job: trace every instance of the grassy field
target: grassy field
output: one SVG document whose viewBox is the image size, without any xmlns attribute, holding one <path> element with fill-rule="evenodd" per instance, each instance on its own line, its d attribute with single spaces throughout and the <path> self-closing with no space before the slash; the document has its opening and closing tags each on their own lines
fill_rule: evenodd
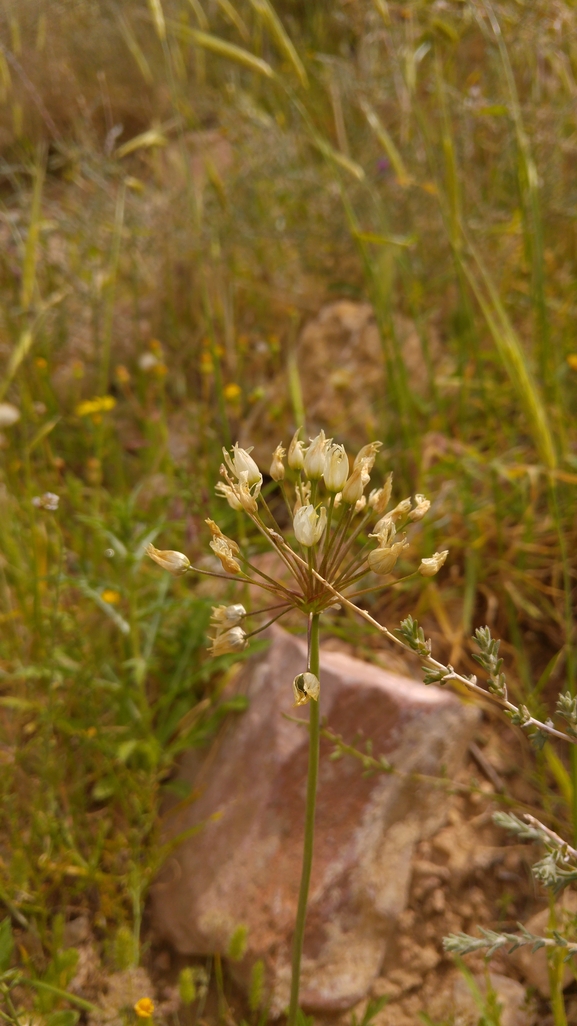
<svg viewBox="0 0 577 1026">
<path fill-rule="evenodd" d="M 392 629 L 410 612 L 426 625 L 442 657 L 472 671 L 471 630 L 487 622 L 501 639 L 515 699 L 543 718 L 551 714 L 559 689 L 575 689 L 574 627 L 577 346 L 575 337 L 577 28 L 570 0 L 296 2 L 164 0 L 5 0 L 0 13 L 0 766 L 0 899 L 18 943 L 0 925 L 0 968 L 19 965 L 34 982 L 12 998 L 54 1026 L 73 1026 L 77 1012 L 51 988 L 66 989 L 77 965 L 61 940 L 68 919 L 87 914 L 109 966 L 138 965 L 147 888 L 164 855 L 156 836 L 159 801 L 180 751 L 209 739 L 231 709 L 220 698 L 232 660 L 205 652 L 212 589 L 164 578 L 142 560 L 148 542 L 202 559 L 208 551 L 207 515 L 236 533 L 236 515 L 213 495 L 223 446 L 240 439 L 265 454 L 303 422 L 311 435 L 322 427 L 353 448 L 375 436 L 385 441 L 377 466 L 395 474 L 395 499 L 420 491 L 435 500 L 419 555 L 449 547 L 450 562 L 437 580 L 400 587 L 370 610 Z M 299 331 L 323 305 L 340 299 L 371 302 L 379 331 L 383 369 L 378 391 L 361 381 L 332 383 L 342 397 L 331 424 L 319 424 L 308 414 L 317 386 L 299 371 Z M 561 747 L 534 764 L 551 824 L 570 840 L 577 834 L 577 767 Z M 350 413 L 354 391 L 368 388 L 363 424 Z M 8 1022 L 26 1019 L 6 1005 Z M 334 630 L 350 631 L 345 614 Z M 371 645 L 357 630 L 355 646 Z"/>
</svg>

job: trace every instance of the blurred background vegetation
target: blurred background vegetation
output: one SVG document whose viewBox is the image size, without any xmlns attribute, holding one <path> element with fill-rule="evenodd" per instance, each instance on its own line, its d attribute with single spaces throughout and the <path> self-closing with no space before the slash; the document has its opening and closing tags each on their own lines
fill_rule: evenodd
<svg viewBox="0 0 577 1026">
<path fill-rule="evenodd" d="M 409 611 L 426 624 L 441 656 L 473 670 L 466 638 L 487 621 L 502 642 L 519 699 L 543 716 L 563 682 L 574 688 L 574 627 L 577 344 L 575 339 L 577 260 L 577 29 L 570 0 L 314 0 L 124 0 L 3 0 L 0 16 L 0 405 L 2 460 L 0 475 L 0 899 L 22 931 L 21 956 L 34 978 L 66 986 L 75 968 L 57 962 L 63 917 L 87 913 L 111 959 L 115 936 L 134 943 L 128 962 L 137 960 L 146 888 L 163 854 L 156 841 L 158 802 L 179 751 L 204 742 L 231 707 L 219 697 L 230 670 L 228 657 L 207 658 L 205 634 L 214 589 L 166 579 L 141 561 L 148 541 L 206 559 L 205 516 L 236 530 L 235 515 L 212 497 L 224 443 L 254 444 L 265 471 L 269 452 L 304 420 L 310 433 L 323 426 L 345 445 L 381 437 L 380 471 L 394 470 L 396 497 L 420 491 L 435 499 L 418 556 L 448 546 L 451 560 L 440 580 L 399 589 L 373 607 L 391 628 Z M 322 382 L 308 371 L 311 343 L 301 328 L 329 303 L 370 303 L 378 340 L 378 381 L 333 366 Z M 553 752 L 539 768 L 551 814 L 569 837 L 575 823 L 576 771 Z M 343 615 L 333 628 L 360 646 L 369 644 Z M 324 387 L 336 398 L 323 422 L 314 413 Z M 51 1013 L 59 1000 L 39 988 L 37 1010 Z M 46 508 L 45 492 L 59 495 L 58 510 Z"/>
</svg>

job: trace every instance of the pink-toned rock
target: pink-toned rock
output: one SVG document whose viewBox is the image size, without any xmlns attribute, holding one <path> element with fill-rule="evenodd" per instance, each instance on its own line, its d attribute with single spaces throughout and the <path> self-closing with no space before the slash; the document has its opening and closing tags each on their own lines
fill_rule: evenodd
<svg viewBox="0 0 577 1026">
<path fill-rule="evenodd" d="M 321 715 L 330 729 L 358 747 L 370 739 L 374 755 L 386 755 L 398 772 L 363 776 L 359 760 L 346 756 L 336 761 L 329 758 L 333 746 L 322 741 L 315 849 L 303 963 L 301 1002 L 304 1009 L 330 1012 L 348 1008 L 367 993 L 374 978 L 381 972 L 396 920 L 406 905 L 414 844 L 440 827 L 447 807 L 442 792 L 411 775 L 452 773 L 462 758 L 477 720 L 477 712 L 448 692 L 384 670 L 339 652 L 321 653 Z M 167 816 L 167 839 L 200 824 L 199 832 L 185 841 L 168 861 L 153 889 L 153 919 L 157 934 L 185 954 L 226 953 L 234 929 L 243 923 L 248 929 L 248 948 L 242 962 L 230 964 L 238 981 L 246 985 L 255 960 L 262 957 L 267 971 L 267 998 L 272 1016 L 281 1014 L 288 1003 L 291 943 L 300 875 L 308 741 L 308 732 L 283 714 L 306 721 L 307 711 L 293 709 L 292 679 L 307 666 L 305 642 L 273 627 L 268 651 L 245 665 L 236 682 L 251 700 L 247 713 L 229 723 L 199 766 L 198 756 L 183 764 L 181 774 L 200 796 L 191 804 Z"/>
</svg>

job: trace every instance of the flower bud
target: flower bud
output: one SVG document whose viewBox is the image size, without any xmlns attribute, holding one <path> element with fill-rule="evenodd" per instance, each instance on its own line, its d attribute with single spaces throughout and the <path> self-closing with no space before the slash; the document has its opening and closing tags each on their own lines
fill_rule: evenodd
<svg viewBox="0 0 577 1026">
<path fill-rule="evenodd" d="M 325 455 L 323 474 L 325 485 L 328 491 L 336 493 L 341 490 L 347 479 L 349 471 L 349 464 L 347 455 L 343 445 L 335 444 L 330 444 L 327 449 Z"/>
<path fill-rule="evenodd" d="M 304 459 L 304 471 L 309 480 L 319 480 L 323 474 L 325 463 L 325 455 L 332 439 L 326 439 L 324 431 L 322 429 L 315 438 L 310 440 L 311 443 L 306 452 Z"/>
<path fill-rule="evenodd" d="M 321 507 L 319 515 L 313 505 L 306 505 L 297 510 L 293 522 L 293 527 L 296 539 L 305 547 L 310 547 L 318 542 L 322 536 L 326 526 L 327 516 L 327 512 L 325 507 Z"/>
<path fill-rule="evenodd" d="M 353 469 L 362 463 L 364 463 L 367 471 L 370 473 L 375 463 L 376 454 L 383 444 L 381 441 L 375 441 L 362 447 L 355 458 L 354 462 Z"/>
<path fill-rule="evenodd" d="M 276 482 L 283 480 L 285 476 L 285 469 L 283 459 L 286 454 L 286 451 L 280 443 L 273 453 L 273 457 L 269 472 L 271 478 Z"/>
<path fill-rule="evenodd" d="M 230 507 L 236 511 L 241 511 L 243 507 L 234 489 L 229 485 L 222 482 L 218 482 L 215 487 L 215 492 L 226 499 Z"/>
<path fill-rule="evenodd" d="M 224 570 L 228 573 L 237 574 L 241 572 L 240 564 L 234 559 L 233 552 L 228 543 L 224 538 L 218 537 L 214 537 L 210 542 L 210 546 L 213 551 L 220 560 Z"/>
<path fill-rule="evenodd" d="M 360 513 L 366 508 L 367 502 L 366 496 L 362 495 L 360 499 L 356 503 L 354 509 L 354 513 Z"/>
<path fill-rule="evenodd" d="M 371 478 L 367 471 L 364 463 L 361 463 L 353 468 L 353 472 L 348 479 L 342 490 L 342 497 L 343 501 L 350 505 L 356 504 L 362 496 L 365 488 Z"/>
<path fill-rule="evenodd" d="M 304 705 L 312 699 L 318 701 L 320 693 L 320 683 L 318 677 L 310 671 L 299 674 L 294 678 L 293 687 L 295 698 L 295 706 L 299 706 Z"/>
<path fill-rule="evenodd" d="M 150 543 L 146 548 L 146 554 L 158 564 L 175 576 L 179 576 L 187 572 L 191 564 L 187 556 L 180 552 L 173 550 L 160 550 Z"/>
<path fill-rule="evenodd" d="M 243 605 L 239 604 L 234 604 L 227 606 L 223 605 L 212 607 L 211 618 L 211 624 L 215 625 L 220 630 L 227 629 L 237 625 L 246 615 L 246 611 Z"/>
<path fill-rule="evenodd" d="M 385 512 L 390 500 L 392 488 L 393 475 L 391 471 L 388 475 L 382 488 L 372 490 L 369 496 L 369 506 L 373 508 L 377 514 L 381 514 Z"/>
<path fill-rule="evenodd" d="M 390 573 L 395 566 L 401 552 L 408 544 L 404 539 L 388 547 L 380 547 L 372 551 L 368 554 L 367 561 L 369 567 L 374 573 L 382 575 Z"/>
<path fill-rule="evenodd" d="M 430 501 L 421 494 L 415 494 L 415 506 L 409 514 L 408 519 L 414 522 L 420 521 L 424 517 L 431 505 Z"/>
<path fill-rule="evenodd" d="M 262 482 L 262 476 L 256 463 L 250 455 L 252 447 L 248 450 L 239 447 L 238 443 L 234 444 L 232 458 L 224 447 L 223 452 L 225 461 L 229 469 L 239 481 L 242 474 L 247 474 L 246 478 L 249 487 Z"/>
<path fill-rule="evenodd" d="M 293 437 L 289 446 L 288 455 L 288 464 L 291 469 L 296 470 L 302 470 L 304 466 L 304 459 L 305 451 L 303 446 L 303 442 L 299 440 L 298 436 L 301 428 L 298 428 Z"/>
<path fill-rule="evenodd" d="M 450 550 L 444 550 L 441 552 L 436 552 L 430 557 L 422 559 L 418 571 L 423 577 L 433 577 L 444 564 Z"/>
<path fill-rule="evenodd" d="M 212 656 L 238 652 L 242 651 L 248 646 L 248 642 L 246 634 L 240 626 L 235 626 L 230 629 L 217 635 L 212 641 L 209 651 Z"/>
</svg>

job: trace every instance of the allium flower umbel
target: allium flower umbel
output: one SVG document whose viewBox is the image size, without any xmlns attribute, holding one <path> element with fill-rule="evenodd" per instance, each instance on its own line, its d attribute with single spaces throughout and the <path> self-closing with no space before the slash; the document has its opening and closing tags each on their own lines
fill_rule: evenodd
<svg viewBox="0 0 577 1026">
<path fill-rule="evenodd" d="M 199 569 L 195 571 L 259 587 L 265 596 L 262 607 L 252 612 L 239 603 L 217 605 L 212 609 L 210 651 L 213 656 L 240 653 L 248 646 L 250 637 L 291 610 L 299 610 L 309 618 L 341 602 L 349 603 L 367 591 L 396 583 L 391 574 L 402 565 L 401 576 L 432 576 L 443 566 L 448 552 L 438 552 L 410 568 L 405 565 L 409 549 L 408 530 L 425 516 L 431 503 L 421 494 L 392 501 L 392 475 L 380 476 L 372 490 L 369 486 L 381 443 L 377 441 L 366 444 L 351 461 L 344 446 L 326 437 L 322 429 L 306 446 L 297 430 L 286 452 L 281 442 L 266 461 L 270 480 L 263 495 L 263 476 L 251 449 L 235 444 L 231 451 L 223 450 L 222 478 L 215 491 L 234 511 L 242 511 L 253 524 L 254 534 L 244 532 L 242 550 L 214 519 L 207 519 L 210 548 L 223 569 Z M 159 550 L 149 545 L 147 552 L 156 562 L 177 576 L 193 569 L 184 553 Z M 310 664 L 294 681 L 296 704 L 319 700 Z M 258 560 L 263 537 L 276 554 L 285 571 L 276 578 Z M 223 522 L 231 522 L 230 512 L 224 504 Z M 251 617 L 257 618 L 256 626 L 246 626 Z"/>
</svg>

